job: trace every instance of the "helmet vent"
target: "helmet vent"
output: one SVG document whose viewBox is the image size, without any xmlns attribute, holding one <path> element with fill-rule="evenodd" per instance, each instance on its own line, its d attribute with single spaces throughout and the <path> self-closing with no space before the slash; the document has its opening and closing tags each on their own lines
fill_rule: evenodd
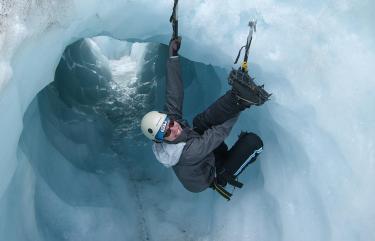
<svg viewBox="0 0 375 241">
<path fill-rule="evenodd" d="M 148 131 L 151 135 L 153 132 L 154 131 L 150 128 L 148 128 Z"/>
</svg>

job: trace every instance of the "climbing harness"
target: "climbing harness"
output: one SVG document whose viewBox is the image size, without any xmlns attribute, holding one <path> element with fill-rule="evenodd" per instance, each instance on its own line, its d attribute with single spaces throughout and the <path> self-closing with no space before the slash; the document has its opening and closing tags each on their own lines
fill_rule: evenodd
<svg viewBox="0 0 375 241">
<path fill-rule="evenodd" d="M 235 179 L 230 179 L 227 180 L 229 184 L 233 186 L 233 189 L 232 193 L 228 192 L 222 185 L 218 183 L 216 177 L 211 185 L 211 188 L 216 191 L 228 201 L 230 201 L 231 198 L 236 187 L 237 188 L 242 188 L 243 184 Z"/>
<path fill-rule="evenodd" d="M 234 187 L 241 188 L 243 187 L 243 183 L 239 182 L 235 177 L 231 176 L 229 178 L 228 176 L 227 182 Z"/>
<path fill-rule="evenodd" d="M 211 185 L 211 188 L 216 191 L 223 197 L 228 201 L 230 201 L 232 194 L 225 190 L 225 188 L 219 184 L 217 182 L 216 177 Z"/>
<path fill-rule="evenodd" d="M 176 39 L 178 36 L 178 18 L 177 14 L 178 10 L 178 0 L 174 0 L 174 4 L 172 14 L 169 21 L 172 23 L 173 34 L 172 35 L 172 39 Z"/>
<path fill-rule="evenodd" d="M 219 179 L 217 175 L 216 173 L 215 176 L 215 177 L 213 182 L 210 187 L 214 190 L 216 191 L 228 201 L 230 201 L 231 198 L 236 187 L 237 188 L 241 188 L 243 187 L 243 183 L 242 183 L 237 180 L 237 177 L 230 174 L 229 174 L 224 170 L 219 173 L 220 177 L 220 180 L 224 181 L 224 182 L 229 184 L 234 187 L 232 193 L 228 192 L 223 186 L 227 184 L 222 185 L 222 183 L 218 181 Z"/>
</svg>

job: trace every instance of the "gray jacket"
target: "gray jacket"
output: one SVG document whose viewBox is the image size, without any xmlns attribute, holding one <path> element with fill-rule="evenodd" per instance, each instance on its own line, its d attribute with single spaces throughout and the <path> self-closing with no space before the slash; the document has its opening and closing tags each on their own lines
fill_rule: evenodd
<svg viewBox="0 0 375 241">
<path fill-rule="evenodd" d="M 183 84 L 178 57 L 174 58 L 170 58 L 167 62 L 166 95 L 165 111 L 171 119 L 177 121 L 181 124 L 183 131 L 179 137 L 173 142 L 154 143 L 153 150 L 157 159 L 167 167 L 172 166 L 176 175 L 185 188 L 192 192 L 201 192 L 210 186 L 215 176 L 215 158 L 213 152 L 227 137 L 236 121 L 237 117 L 231 119 L 220 125 L 217 125 L 207 130 L 201 135 L 193 130 L 182 116 L 182 110 L 184 94 Z"/>
</svg>

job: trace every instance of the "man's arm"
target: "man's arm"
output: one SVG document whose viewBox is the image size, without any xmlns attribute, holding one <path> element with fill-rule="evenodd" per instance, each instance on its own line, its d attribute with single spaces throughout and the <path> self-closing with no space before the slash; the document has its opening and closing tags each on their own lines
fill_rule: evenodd
<svg viewBox="0 0 375 241">
<path fill-rule="evenodd" d="M 178 52 L 181 45 L 181 36 L 176 38 L 172 38 L 169 44 L 169 58 L 167 61 L 167 65 L 166 88 L 166 102 L 164 107 L 166 114 L 175 119 L 182 119 L 182 111 L 184 94 L 183 83 L 181 76 L 181 72 L 180 67 Z"/>
<path fill-rule="evenodd" d="M 168 59 L 167 64 L 166 90 L 166 102 L 164 107 L 166 114 L 176 119 L 182 119 L 182 110 L 184 94 L 184 89 L 183 82 L 181 77 L 181 73 L 179 60 L 179 56 L 173 56 Z"/>
</svg>

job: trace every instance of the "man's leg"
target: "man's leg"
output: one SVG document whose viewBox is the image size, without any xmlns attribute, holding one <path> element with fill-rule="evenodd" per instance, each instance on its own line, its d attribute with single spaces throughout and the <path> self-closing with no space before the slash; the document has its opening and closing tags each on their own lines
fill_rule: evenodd
<svg viewBox="0 0 375 241">
<path fill-rule="evenodd" d="M 228 146 L 224 143 L 226 142 L 222 142 L 214 151 L 215 161 L 216 170 L 221 170 L 223 165 L 226 161 L 228 152 Z"/>
<path fill-rule="evenodd" d="M 259 136 L 253 133 L 242 132 L 240 135 L 238 140 L 228 152 L 226 156 L 226 160 L 221 163 L 221 168 L 217 171 L 219 175 L 219 179 L 223 180 L 220 182 L 225 182 L 225 179 L 238 177 L 247 166 L 255 161 L 257 157 L 261 152 L 263 148 L 263 143 Z"/>
<path fill-rule="evenodd" d="M 217 100 L 203 112 L 195 116 L 193 120 L 193 124 L 194 130 L 201 134 L 206 130 L 212 127 L 212 126 L 221 124 L 230 119 L 234 117 L 243 110 L 249 107 L 242 104 L 238 100 L 235 95 L 232 91 L 228 91 Z"/>
</svg>

